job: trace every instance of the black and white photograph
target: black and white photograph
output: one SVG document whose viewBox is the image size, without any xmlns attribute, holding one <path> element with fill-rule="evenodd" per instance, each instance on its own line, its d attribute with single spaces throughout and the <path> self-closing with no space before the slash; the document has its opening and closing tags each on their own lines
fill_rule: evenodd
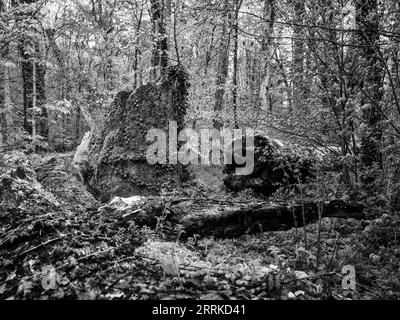
<svg viewBox="0 0 400 320">
<path fill-rule="evenodd" d="M 94 300 L 119 300 L 142 304 L 145 318 L 203 318 L 255 314 L 255 319 L 267 313 L 250 308 L 261 301 L 264 311 L 269 302 L 306 300 L 335 301 L 398 300 L 400 296 L 400 2 L 396 0 L 0 0 L 0 300 Z"/>
</svg>

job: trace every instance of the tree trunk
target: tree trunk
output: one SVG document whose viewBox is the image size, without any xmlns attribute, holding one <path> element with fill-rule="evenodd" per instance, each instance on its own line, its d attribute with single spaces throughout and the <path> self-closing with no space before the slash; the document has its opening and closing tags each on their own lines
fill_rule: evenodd
<svg viewBox="0 0 400 320">
<path fill-rule="evenodd" d="M 11 110 L 11 98 L 10 81 L 10 77 L 9 68 L 4 65 L 2 79 L 3 87 L 3 91 L 2 100 L 0 103 L 0 118 L 1 132 L 3 145 L 8 145 L 11 139 L 13 130 Z"/>
<path fill-rule="evenodd" d="M 290 113 L 292 110 L 292 92 L 290 84 L 288 78 L 287 72 L 286 72 L 284 64 L 281 58 L 278 54 L 278 49 L 276 49 L 274 53 L 274 58 L 277 65 L 277 67 L 281 76 L 282 77 L 285 88 L 285 92 L 287 103 L 288 112 Z"/>
<path fill-rule="evenodd" d="M 251 98 L 255 93 L 256 92 L 255 85 L 256 81 L 255 80 L 255 67 L 254 48 L 254 44 L 253 40 L 247 38 L 244 42 L 245 49 L 246 73 L 246 90 L 250 95 L 251 93 Z"/>
<path fill-rule="evenodd" d="M 151 9 L 153 28 L 154 41 L 152 54 L 153 80 L 157 80 L 159 77 L 165 77 L 165 71 L 168 65 L 168 42 L 165 25 L 165 0 L 151 0 Z"/>
<path fill-rule="evenodd" d="M 355 0 L 356 10 L 356 21 L 358 28 L 358 39 L 360 46 L 360 55 L 366 60 L 361 67 L 358 86 L 362 89 L 361 105 L 363 110 L 363 119 L 367 126 L 361 135 L 361 161 L 362 169 L 367 170 L 374 168 L 382 168 L 382 153 L 381 149 L 382 131 L 381 125 L 382 117 L 379 105 L 382 99 L 383 92 L 382 88 L 383 82 L 383 67 L 379 55 L 379 25 L 378 4 L 378 0 Z M 375 178 L 368 173 L 363 175 L 362 183 L 366 186 L 374 182 Z"/>
<path fill-rule="evenodd" d="M 304 52 L 303 27 L 298 25 L 293 25 L 293 38 L 294 36 L 293 45 L 293 96 L 292 94 L 293 102 L 293 107 L 298 110 L 303 107 L 304 89 L 303 91 L 304 71 Z M 303 0 L 294 0 L 294 20 L 296 24 L 302 24 L 304 19 L 305 9 L 305 5 Z"/>
<path fill-rule="evenodd" d="M 204 75 L 207 76 L 208 72 L 209 65 L 212 57 L 212 52 L 214 47 L 214 43 L 215 31 L 217 26 L 215 24 L 212 29 L 211 34 L 210 43 L 206 51 L 205 55 L 205 59 L 204 70 L 205 70 Z"/>
<path fill-rule="evenodd" d="M 177 10 L 176 3 L 174 3 L 173 20 L 173 25 L 174 43 L 176 56 L 177 64 L 180 65 L 181 63 L 179 51 L 178 41 L 177 36 Z"/>
<path fill-rule="evenodd" d="M 238 84 L 237 80 L 238 74 L 238 35 L 239 23 L 238 18 L 239 12 L 242 2 L 242 0 L 236 0 L 235 5 L 235 10 L 234 33 L 234 47 L 233 70 L 233 85 L 232 94 L 234 117 L 234 126 L 235 128 L 239 128 L 238 119 L 238 115 L 237 111 L 238 105 Z"/>
<path fill-rule="evenodd" d="M 133 65 L 134 75 L 134 88 L 136 88 L 141 85 L 141 81 L 139 81 L 139 61 L 141 53 L 140 48 L 140 30 L 142 22 L 143 12 L 143 3 L 140 8 L 140 9 L 137 28 L 136 27 L 135 42 L 134 61 Z"/>
<path fill-rule="evenodd" d="M 0 147 L 7 146 L 8 142 L 8 134 L 10 130 L 9 123 L 10 116 L 9 115 L 11 103 L 10 94 L 9 72 L 8 68 L 6 64 L 2 65 L 0 64 L 2 72 L 0 72 L 0 84 Z M 1 61 L 6 61 L 8 54 L 8 46 L 6 46 L 0 54 Z M 0 13 L 6 10 L 5 3 L 2 1 L 0 1 Z"/>
<path fill-rule="evenodd" d="M 41 108 L 40 119 L 38 122 L 38 133 L 43 137 L 47 138 L 48 134 L 47 117 L 47 111 L 43 108 L 45 101 L 45 68 L 43 63 L 37 62 L 32 62 L 32 58 L 30 54 L 26 52 L 26 44 L 19 47 L 20 53 L 22 60 L 22 73 L 23 81 L 24 103 L 23 101 L 24 109 L 24 129 L 30 134 L 32 134 L 32 124 L 30 118 L 30 110 L 32 110 L 33 102 L 33 63 L 35 64 L 36 74 L 35 78 L 36 86 L 36 91 L 35 98 L 37 103 L 37 107 Z M 38 50 L 38 45 L 34 43 L 34 47 Z"/>
<path fill-rule="evenodd" d="M 36 113 L 37 103 L 36 96 L 37 98 L 36 79 L 36 64 L 34 61 L 32 64 L 33 69 L 32 76 L 32 137 L 33 147 L 33 151 L 36 152 L 36 141 L 37 137 L 36 126 Z"/>
<path fill-rule="evenodd" d="M 222 12 L 223 23 L 222 26 L 219 53 L 217 69 L 216 88 L 215 94 L 214 117 L 214 128 L 218 129 L 218 130 L 222 128 L 223 124 L 221 112 L 222 112 L 224 103 L 225 87 L 227 79 L 228 73 L 229 54 L 230 36 L 228 30 L 228 21 L 230 16 L 229 11 L 229 0 L 224 0 L 224 4 Z"/>
<path fill-rule="evenodd" d="M 35 63 L 36 73 L 35 79 L 36 85 L 36 92 L 35 96 L 37 107 L 41 109 L 40 116 L 38 119 L 38 134 L 45 138 L 48 138 L 48 129 L 47 112 L 44 107 L 45 101 L 45 76 L 46 72 L 45 65 L 41 60 L 41 54 L 40 45 L 38 40 L 41 35 L 35 30 L 31 30 L 31 34 L 30 38 L 22 36 L 19 43 L 19 52 L 22 59 L 21 65 L 22 69 L 23 87 L 23 101 L 24 129 L 30 134 L 32 134 L 32 125 L 30 117 L 30 110 L 32 110 L 33 102 L 33 63 Z M 37 2 L 34 0 L 23 0 L 18 3 L 27 4 L 31 4 Z M 18 2 L 13 2 L 13 5 L 17 5 Z M 18 17 L 16 19 L 24 19 Z"/>
<path fill-rule="evenodd" d="M 264 7 L 264 17 L 265 21 L 263 33 L 262 48 L 262 58 L 263 78 L 260 90 L 260 96 L 263 108 L 267 108 L 271 111 L 273 110 L 271 90 L 271 66 L 273 55 L 273 40 L 272 42 L 273 27 L 275 16 L 274 0 L 265 0 Z"/>
<path fill-rule="evenodd" d="M 261 202 L 256 203 L 221 201 L 203 198 L 185 199 L 169 199 L 158 197 L 147 197 L 135 196 L 130 198 L 115 197 L 109 204 L 98 209 L 101 216 L 111 216 L 118 226 L 134 221 L 138 225 L 145 225 L 155 228 L 161 215 L 168 209 L 170 213 L 166 219 L 174 225 L 182 225 L 186 237 L 196 234 L 203 236 L 213 236 L 221 238 L 237 237 L 242 235 L 270 231 L 287 230 L 293 227 L 318 221 L 319 215 L 318 202 L 297 203 L 290 207 L 285 204 Z M 357 203 L 350 203 L 339 200 L 332 200 L 324 203 L 322 217 L 364 219 L 364 206 Z M 306 214 L 303 221 L 303 210 Z"/>
<path fill-rule="evenodd" d="M 391 178 L 391 183 L 392 189 L 390 192 L 390 202 L 392 209 L 396 211 L 400 211 L 400 167 L 399 167 L 395 169 Z"/>
</svg>

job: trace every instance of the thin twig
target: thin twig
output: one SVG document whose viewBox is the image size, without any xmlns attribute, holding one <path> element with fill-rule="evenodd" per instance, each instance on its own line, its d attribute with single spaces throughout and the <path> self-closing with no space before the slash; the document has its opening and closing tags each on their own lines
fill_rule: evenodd
<svg viewBox="0 0 400 320">
<path fill-rule="evenodd" d="M 19 258 L 23 256 L 36 250 L 46 246 L 47 245 L 51 243 L 53 243 L 60 240 L 65 238 L 65 236 L 60 237 L 56 238 L 47 241 L 25 251 L 17 255 L 17 258 Z"/>
</svg>

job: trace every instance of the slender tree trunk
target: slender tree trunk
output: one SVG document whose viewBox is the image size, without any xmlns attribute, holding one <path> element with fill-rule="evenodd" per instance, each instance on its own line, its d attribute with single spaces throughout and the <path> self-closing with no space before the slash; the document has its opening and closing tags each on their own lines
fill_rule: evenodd
<svg viewBox="0 0 400 320">
<path fill-rule="evenodd" d="M 289 113 L 292 111 L 292 92 L 291 88 L 286 71 L 283 63 L 281 59 L 278 54 L 278 50 L 275 50 L 274 54 L 274 58 L 281 75 L 283 82 L 285 86 L 285 90 L 287 103 L 287 106 Z"/>
<path fill-rule="evenodd" d="M 254 84 L 254 54 L 253 43 L 250 39 L 246 39 L 244 42 L 245 50 L 246 71 L 246 91 L 252 94 L 254 94 L 255 87 Z"/>
<path fill-rule="evenodd" d="M 269 109 L 271 111 L 273 110 L 271 88 L 271 65 L 273 57 L 273 43 L 272 39 L 273 31 L 273 27 L 275 16 L 275 7 L 274 0 L 265 0 L 264 7 L 264 19 L 266 20 L 264 25 L 262 47 L 262 67 L 263 69 L 262 82 L 260 90 L 260 95 L 262 106 Z"/>
<path fill-rule="evenodd" d="M 0 88 L 0 148 L 7 144 L 7 130 L 8 130 L 5 117 L 6 113 L 6 108 L 4 100 L 5 100 L 4 95 L 4 86 Z M 4 84 L 5 80 L 5 69 L 4 71 L 0 73 L 0 83 Z M 0 67 L 2 67 L 1 65 L 0 63 Z"/>
<path fill-rule="evenodd" d="M 4 53 L 0 51 L 0 81 L 0 85 L 3 84 L 3 86 L 0 86 L 0 148 L 4 145 L 6 144 L 7 138 L 7 127 L 5 117 L 6 112 L 5 95 L 4 90 L 5 92 L 5 81 L 7 70 L 6 66 L 1 65 L 1 60 L 4 60 L 5 56 L 5 54 Z M 0 0 L 0 15 L 4 10 L 5 12 L 5 3 L 3 3 L 3 0 Z"/>
<path fill-rule="evenodd" d="M 6 65 L 4 68 L 3 88 L 4 98 L 4 109 L 6 113 L 4 115 L 6 129 L 7 135 L 5 141 L 9 140 L 7 139 L 9 135 L 8 133 L 12 133 L 14 130 L 13 126 L 13 122 L 11 112 L 11 97 L 10 76 L 10 71 L 9 69 Z"/>
<path fill-rule="evenodd" d="M 217 71 L 216 86 L 214 111 L 215 113 L 213 127 L 219 130 L 223 127 L 222 115 L 221 115 L 223 108 L 224 103 L 225 87 L 228 75 L 229 53 L 230 38 L 228 30 L 228 21 L 230 16 L 229 11 L 229 0 L 224 0 L 224 4 L 222 13 L 223 21 L 221 33 Z"/>
<path fill-rule="evenodd" d="M 234 46 L 233 69 L 233 82 L 232 97 L 233 101 L 234 119 L 234 124 L 235 128 L 239 128 L 238 119 L 238 80 L 237 82 L 238 74 L 238 39 L 239 19 L 238 21 L 239 12 L 242 2 L 242 0 L 236 0 L 235 5 L 235 10 L 234 33 L 233 35 L 234 39 Z"/>
<path fill-rule="evenodd" d="M 20 45 L 19 49 L 22 60 L 21 65 L 22 69 L 23 87 L 23 125 L 25 130 L 28 134 L 32 134 L 32 127 L 30 119 L 29 111 L 32 107 L 31 99 L 32 95 L 32 66 L 28 59 L 28 57 L 25 53 L 24 45 Z"/>
<path fill-rule="evenodd" d="M 358 35 L 358 41 L 361 46 L 360 51 L 361 56 L 367 61 L 360 67 L 359 87 L 364 91 L 361 98 L 361 104 L 363 111 L 363 119 L 367 125 L 361 135 L 361 161 L 362 169 L 367 170 L 374 168 L 382 168 L 382 152 L 381 148 L 382 134 L 382 116 L 380 108 L 380 104 L 383 94 L 382 85 L 383 87 L 383 67 L 379 55 L 379 25 L 378 4 L 378 0 L 355 0 L 356 10 L 356 22 L 359 30 Z M 365 173 L 362 180 L 366 187 L 376 179 L 371 174 Z"/>
<path fill-rule="evenodd" d="M 32 135 L 33 151 L 36 152 L 36 141 L 37 137 L 36 126 L 36 118 L 37 98 L 37 84 L 36 79 L 37 81 L 36 74 L 36 64 L 34 61 L 32 64 L 33 71 L 32 72 Z"/>
<path fill-rule="evenodd" d="M 6 64 L 2 65 L 0 62 L 0 146 L 7 146 L 8 142 L 8 138 L 10 130 L 10 120 L 11 116 L 9 115 L 10 111 L 11 101 L 10 89 L 9 72 L 8 68 Z M 6 61 L 8 56 L 8 46 L 6 46 L 0 54 L 1 61 Z M 0 13 L 6 10 L 6 7 L 2 0 L 0 0 Z"/>
<path fill-rule="evenodd" d="M 215 24 L 212 29 L 211 34 L 210 44 L 207 49 L 205 56 L 205 67 L 204 65 L 205 71 L 205 76 L 207 76 L 208 72 L 209 65 L 211 60 L 212 52 L 214 47 L 214 43 L 215 31 L 217 26 Z"/>
<path fill-rule="evenodd" d="M 151 0 L 151 9 L 153 28 L 154 41 L 152 54 L 153 80 L 157 79 L 165 76 L 165 72 L 168 65 L 168 42 L 165 25 L 164 18 L 165 20 L 165 0 Z"/>
<path fill-rule="evenodd" d="M 293 106 L 295 109 L 299 109 L 303 107 L 304 93 L 303 87 L 304 75 L 304 49 L 303 30 L 303 26 L 293 25 L 293 38 L 294 36 L 293 45 L 293 96 L 292 94 L 293 102 Z M 305 11 L 305 5 L 304 0 L 294 0 L 294 20 L 296 24 L 302 24 L 304 19 Z"/>
<path fill-rule="evenodd" d="M 177 12 L 176 3 L 174 3 L 174 9 L 173 24 L 174 42 L 176 57 L 178 65 L 180 65 L 181 64 L 179 51 L 177 35 Z"/>
<path fill-rule="evenodd" d="M 47 111 L 43 108 L 45 101 L 45 68 L 43 63 L 39 62 L 32 62 L 31 55 L 26 53 L 24 44 L 20 48 L 20 53 L 23 60 L 21 64 L 22 66 L 23 87 L 24 97 L 24 129 L 30 134 L 32 134 L 32 125 L 30 119 L 30 110 L 32 110 L 33 102 L 33 69 L 36 69 L 35 81 L 36 83 L 36 89 L 35 98 L 37 103 L 37 107 L 41 108 L 40 117 L 38 124 L 38 133 L 46 139 L 48 135 L 47 116 Z"/>
<path fill-rule="evenodd" d="M 140 49 L 140 30 L 142 22 L 143 12 L 143 3 L 141 6 L 138 20 L 138 24 L 136 29 L 135 38 L 134 62 L 133 68 L 134 72 L 134 88 L 136 88 L 141 84 L 139 80 L 139 75 L 137 74 L 141 71 L 139 71 L 139 61 L 141 52 Z"/>
<path fill-rule="evenodd" d="M 5 91 L 5 85 L 6 79 L 7 67 L 2 65 L 0 61 L 0 63 L 0 148 L 7 144 L 7 128 L 6 120 L 5 118 L 6 114 Z M 5 12 L 5 3 L 3 3 L 3 0 L 0 0 L 0 15 L 4 10 Z M 4 60 L 6 54 L 0 51 L 0 60 Z M 3 85 L 2 87 L 1 85 L 2 83 Z"/>
<path fill-rule="evenodd" d="M 35 63 L 36 74 L 35 78 L 36 86 L 36 92 L 35 96 L 37 107 L 41 109 L 37 124 L 38 126 L 38 134 L 45 138 L 48 138 L 48 125 L 47 112 L 44 107 L 45 101 L 45 76 L 46 72 L 45 65 L 41 60 L 41 48 L 38 40 L 41 35 L 35 29 L 31 31 L 31 36 L 29 37 L 22 35 L 19 42 L 19 52 L 22 60 L 21 65 L 22 69 L 23 87 L 23 105 L 24 129 L 30 134 L 32 134 L 32 122 L 30 118 L 30 111 L 32 110 L 33 100 L 33 63 Z M 23 0 L 18 2 L 14 0 L 13 5 L 15 6 L 20 3 L 27 4 L 32 4 L 36 2 L 36 0 Z M 16 17 L 20 20 L 24 18 Z"/>
<path fill-rule="evenodd" d="M 75 126 L 75 140 L 78 144 L 80 140 L 81 139 L 80 134 L 81 129 L 80 131 L 81 114 L 80 108 L 78 105 L 76 108 Z"/>
</svg>

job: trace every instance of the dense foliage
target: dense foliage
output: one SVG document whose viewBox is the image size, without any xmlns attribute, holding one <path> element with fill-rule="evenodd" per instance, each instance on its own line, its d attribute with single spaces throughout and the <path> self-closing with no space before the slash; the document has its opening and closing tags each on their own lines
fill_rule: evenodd
<svg viewBox="0 0 400 320">
<path fill-rule="evenodd" d="M 123 0 L 0 0 L 0 256 L 0 298 L 163 298 L 167 297 L 224 298 L 398 298 L 400 290 L 398 245 L 400 197 L 400 3 L 396 0 Z M 224 167 L 228 177 L 223 177 L 222 166 L 188 166 L 187 171 L 193 177 L 187 185 L 175 180 L 175 169 L 167 166 L 149 167 L 145 157 L 145 136 L 151 127 L 167 128 L 168 120 L 177 120 L 179 129 L 188 127 L 194 130 L 251 127 L 256 133 L 255 170 L 251 176 L 239 177 L 232 175 L 235 165 Z M 191 217 L 207 209 L 212 217 L 222 213 L 214 205 L 239 207 L 265 205 L 267 197 L 272 210 L 284 207 L 286 214 L 296 206 L 304 221 L 287 232 L 263 232 L 263 221 L 245 222 L 248 235 L 232 240 L 183 235 L 182 226 L 172 224 L 166 219 L 176 198 L 198 200 L 202 208 L 183 206 L 180 212 Z M 150 227 L 135 224 L 135 217 L 143 215 L 142 207 L 127 213 L 124 199 L 100 208 L 99 200 L 109 201 L 111 196 L 154 195 L 164 197 Z M 366 208 L 361 221 L 323 218 L 324 203 L 341 199 L 341 203 L 356 202 Z M 357 292 L 341 289 L 341 267 L 346 264 L 355 266 L 359 275 Z M 41 282 L 49 267 L 56 271 L 58 287 L 49 289 Z M 317 224 L 306 227 L 307 201 L 319 218 Z M 280 276 L 284 284 L 276 291 L 269 278 Z M 235 192 L 225 192 L 223 179 Z M 146 198 L 143 207 L 154 203 Z M 80 145 L 75 156 L 71 153 Z"/>
</svg>

